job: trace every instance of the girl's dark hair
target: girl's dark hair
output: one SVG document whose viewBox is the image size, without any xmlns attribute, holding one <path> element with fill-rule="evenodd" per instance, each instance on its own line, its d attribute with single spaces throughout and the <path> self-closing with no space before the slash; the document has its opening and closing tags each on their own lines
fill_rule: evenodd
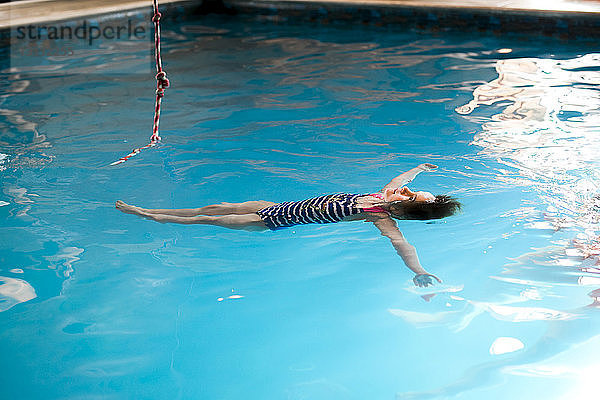
<svg viewBox="0 0 600 400">
<path fill-rule="evenodd" d="M 393 218 L 408 220 L 420 220 L 441 219 L 452 215 L 461 209 L 462 205 L 454 198 L 444 195 L 438 195 L 433 202 L 398 201 L 391 202 L 382 204 L 381 207 L 391 213 Z"/>
</svg>

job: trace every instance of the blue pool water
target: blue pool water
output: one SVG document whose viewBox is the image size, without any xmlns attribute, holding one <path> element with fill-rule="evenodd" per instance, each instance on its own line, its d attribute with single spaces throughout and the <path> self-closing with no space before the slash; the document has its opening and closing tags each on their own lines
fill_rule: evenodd
<svg viewBox="0 0 600 400">
<path fill-rule="evenodd" d="M 161 124 L 163 143 L 114 168 L 107 165 L 149 139 L 153 107 L 153 80 L 147 48 L 125 40 L 76 49 L 72 55 L 20 59 L 0 73 L 8 83 L 0 89 L 0 397 L 4 399 L 468 399 L 578 399 L 593 394 L 600 350 L 599 269 L 594 255 L 599 233 L 600 115 L 600 58 L 591 44 L 473 35 L 435 35 L 378 29 L 266 24 L 251 20 L 208 17 L 192 22 L 168 22 L 164 29 L 164 61 L 173 85 L 166 93 Z M 419 254 L 421 263 L 444 282 L 424 290 L 414 287 L 411 274 L 388 242 L 371 224 L 359 222 L 296 227 L 274 232 L 244 232 L 215 227 L 160 224 L 115 211 L 116 199 L 149 208 L 186 208 L 226 201 L 264 200 L 283 201 L 342 191 L 362 193 L 378 190 L 393 177 L 425 161 L 441 167 L 414 180 L 413 188 L 454 195 L 463 202 L 463 213 L 438 222 L 400 221 L 400 229 Z"/>
</svg>

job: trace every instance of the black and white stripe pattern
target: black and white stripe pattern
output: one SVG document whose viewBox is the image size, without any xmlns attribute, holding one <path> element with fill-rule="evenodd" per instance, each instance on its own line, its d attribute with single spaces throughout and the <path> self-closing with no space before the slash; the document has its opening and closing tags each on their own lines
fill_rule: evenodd
<svg viewBox="0 0 600 400">
<path fill-rule="evenodd" d="M 326 195 L 300 201 L 292 202 L 285 202 L 270 206 L 256 212 L 270 229 L 274 230 L 278 228 L 291 226 L 299 224 L 320 223 L 340 222 L 346 217 L 364 212 L 356 206 L 356 199 L 365 195 L 339 193 L 341 194 Z"/>
</svg>

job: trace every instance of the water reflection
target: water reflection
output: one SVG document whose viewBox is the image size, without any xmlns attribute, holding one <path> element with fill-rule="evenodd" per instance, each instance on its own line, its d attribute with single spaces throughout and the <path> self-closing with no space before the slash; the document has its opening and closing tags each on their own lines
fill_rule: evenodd
<svg viewBox="0 0 600 400">
<path fill-rule="evenodd" d="M 560 230 L 564 228 L 574 228 L 578 230 L 578 241 L 566 245 L 566 254 L 560 249 L 556 255 L 545 251 L 523 254 L 516 263 L 524 266 L 540 256 L 552 265 L 567 266 L 578 265 L 582 260 L 568 259 L 575 247 L 589 250 L 598 234 L 598 224 L 600 220 L 600 170 L 596 151 L 600 146 L 600 93 L 597 89 L 600 79 L 600 54 L 594 53 L 570 59 L 559 60 L 553 59 L 527 58 L 498 60 L 496 64 L 497 78 L 475 88 L 472 100 L 463 106 L 456 108 L 456 112 L 473 122 L 481 123 L 481 128 L 473 140 L 473 144 L 480 146 L 486 154 L 498 158 L 500 162 L 517 170 L 518 174 L 500 174 L 497 179 L 511 184 L 534 187 L 540 194 L 545 207 L 544 220 L 529 224 L 529 228 Z M 579 277 L 578 284 L 598 284 L 597 278 L 585 275 Z M 557 282 L 556 278 L 536 269 L 536 273 L 543 273 L 549 282 Z M 557 280 L 564 281 L 570 279 L 564 275 Z M 522 281 L 528 279 L 521 275 L 517 278 Z"/>
<path fill-rule="evenodd" d="M 14 183 L 15 179 L 10 176 L 3 181 L 0 193 L 8 201 L 0 200 L 0 207 L 6 207 L 1 222 L 3 230 L 0 240 L 0 252 L 4 257 L 0 266 L 0 273 L 21 274 L 22 279 L 0 277 L 0 311 L 4 311 L 16 305 L 30 300 L 38 296 L 37 292 L 43 297 L 48 295 L 48 291 L 43 289 L 45 281 L 37 280 L 31 281 L 31 271 L 52 271 L 48 274 L 43 274 L 47 278 L 54 274 L 62 282 L 67 282 L 74 272 L 75 263 L 79 261 L 85 249 L 72 245 L 71 234 L 61 225 L 51 224 L 51 219 L 44 212 L 43 207 L 47 197 L 45 189 L 41 187 L 35 188 L 36 194 L 28 188 Z M 66 199 L 62 198 L 63 205 Z M 57 291 L 61 290 L 60 286 Z"/>
<path fill-rule="evenodd" d="M 396 399 L 445 399 L 477 389 L 494 386 L 500 381 L 504 381 L 512 375 L 547 376 L 551 375 L 570 378 L 573 372 L 577 373 L 588 367 L 587 363 L 582 363 L 580 355 L 584 353 L 587 359 L 597 360 L 598 352 L 597 342 L 600 338 L 597 334 L 600 321 L 596 312 L 600 306 L 598 299 L 600 295 L 600 290 L 596 289 L 587 295 L 593 300 L 590 304 L 570 311 L 570 315 L 579 315 L 579 318 L 552 319 L 548 324 L 548 328 L 539 340 L 522 350 L 501 359 L 476 365 L 468 370 L 457 381 L 438 389 L 424 392 L 402 393 L 397 394 Z M 512 345 L 509 349 L 519 350 L 520 345 L 512 340 Z M 568 398 L 580 398 L 578 397 L 564 397 Z"/>
<path fill-rule="evenodd" d="M 494 341 L 490 347 L 489 352 L 492 355 L 497 355 L 509 353 L 519 350 L 524 348 L 524 344 L 519 339 L 511 337 L 497 337 Z"/>
<path fill-rule="evenodd" d="M 487 302 L 471 300 L 455 295 L 448 296 L 446 306 L 451 307 L 452 311 L 442 311 L 434 313 L 428 312 L 421 312 L 399 309 L 389 309 L 390 313 L 419 328 L 438 326 L 445 326 L 454 332 L 459 332 L 467 328 L 472 321 L 478 316 L 485 313 L 497 320 L 518 323 L 522 322 L 570 320 L 579 318 L 580 314 L 539 307 L 516 306 L 512 304 L 529 302 L 531 295 L 527 290 L 522 292 L 517 296 L 506 296 L 505 300 L 497 302 Z"/>
<path fill-rule="evenodd" d="M 80 260 L 80 256 L 84 251 L 84 249 L 76 247 L 63 247 L 56 255 L 48 256 L 43 257 L 50 263 L 49 268 L 57 270 L 57 274 L 65 278 L 69 278 L 74 271 L 73 267 L 73 263 Z"/>
<path fill-rule="evenodd" d="M 599 192 L 600 173 L 597 151 L 600 146 L 600 92 L 596 89 L 600 81 L 600 54 L 587 54 L 580 57 L 565 60 L 529 58 L 499 60 L 496 64 L 497 78 L 474 89 L 473 100 L 455 110 L 467 119 L 481 125 L 481 130 L 473 137 L 473 144 L 481 147 L 484 153 L 498 158 L 500 162 L 518 170 L 519 176 L 498 176 L 499 180 L 519 185 L 533 186 L 541 192 L 544 200 L 556 217 L 567 218 L 569 223 L 581 224 L 599 222 L 590 209 L 590 203 L 598 202 L 596 196 Z"/>
<path fill-rule="evenodd" d="M 596 89 L 600 81 L 600 54 L 593 53 L 569 59 L 522 58 L 498 60 L 495 67 L 499 77 L 474 89 L 472 100 L 455 110 L 465 118 L 482 125 L 472 142 L 482 148 L 482 152 L 517 170 L 517 174 L 498 174 L 497 180 L 515 185 L 533 187 L 540 195 L 541 203 L 536 208 L 543 207 L 543 220 L 527 224 L 528 228 L 554 231 L 567 228 L 575 230 L 577 239 L 527 253 L 515 259 L 515 263 L 507 266 L 499 280 L 520 284 L 544 286 L 544 284 L 599 285 L 600 281 L 594 270 L 585 269 L 591 255 L 596 255 L 600 218 L 600 165 L 596 153 L 600 146 L 600 92 Z M 552 266 L 561 268 L 529 268 L 531 264 Z"/>
<path fill-rule="evenodd" d="M 19 279 L 0 276 L 0 312 L 3 312 L 18 304 L 34 299 L 36 295 L 35 291 L 29 283 L 23 280 Z"/>
<path fill-rule="evenodd" d="M 31 84 L 31 80 L 27 79 L 20 73 L 9 73 L 6 87 L 0 91 L 0 146 L 5 147 L 19 147 L 38 148 L 49 147 L 46 136 L 38 132 L 38 123 L 30 120 L 30 116 L 23 112 L 13 109 L 1 107 L 15 94 L 27 93 L 25 92 L 30 89 Z"/>
<path fill-rule="evenodd" d="M 428 392 L 399 394 L 397 398 L 447 398 L 473 389 L 497 384 L 503 374 L 547 376 L 544 371 L 563 377 L 584 368 L 575 355 L 575 348 L 584 346 L 587 354 L 598 355 L 591 343 L 597 342 L 600 283 L 599 275 L 600 171 L 597 154 L 600 147 L 600 92 L 596 89 L 600 81 L 600 54 L 588 54 L 565 60 L 530 58 L 498 60 L 495 67 L 499 77 L 474 88 L 472 101 L 455 109 L 457 113 L 481 127 L 475 135 L 472 144 L 479 146 L 483 153 L 514 169 L 518 173 L 498 173 L 497 179 L 504 183 L 532 188 L 539 193 L 541 203 L 534 206 L 538 211 L 538 221 L 528 224 L 527 228 L 555 231 L 568 228 L 576 238 L 555 241 L 553 245 L 526 253 L 514 259 L 495 280 L 524 287 L 520 294 L 498 302 L 475 301 L 452 295 L 452 310 L 429 315 L 401 310 L 389 310 L 395 315 L 417 326 L 444 325 L 455 331 L 465 329 L 476 316 L 485 313 L 496 319 L 510 322 L 547 321 L 548 330 L 539 340 L 506 359 L 481 364 L 470 369 L 460 379 L 440 389 Z M 592 303 L 566 311 L 551 308 L 531 307 L 526 304 L 529 300 L 540 301 L 556 287 L 563 287 L 596 286 L 589 294 Z M 520 349 L 522 345 L 511 338 L 509 349 Z M 505 351 L 493 345 L 489 352 L 499 354 Z"/>
</svg>

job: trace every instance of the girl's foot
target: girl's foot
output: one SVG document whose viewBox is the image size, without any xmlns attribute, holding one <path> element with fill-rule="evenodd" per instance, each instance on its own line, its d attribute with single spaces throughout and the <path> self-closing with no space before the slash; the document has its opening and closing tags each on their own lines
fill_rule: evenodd
<svg viewBox="0 0 600 400">
<path fill-rule="evenodd" d="M 140 215 L 140 208 L 135 206 L 129 205 L 120 200 L 117 200 L 115 204 L 116 209 L 117 209 L 125 213 L 131 214 Z"/>
</svg>

